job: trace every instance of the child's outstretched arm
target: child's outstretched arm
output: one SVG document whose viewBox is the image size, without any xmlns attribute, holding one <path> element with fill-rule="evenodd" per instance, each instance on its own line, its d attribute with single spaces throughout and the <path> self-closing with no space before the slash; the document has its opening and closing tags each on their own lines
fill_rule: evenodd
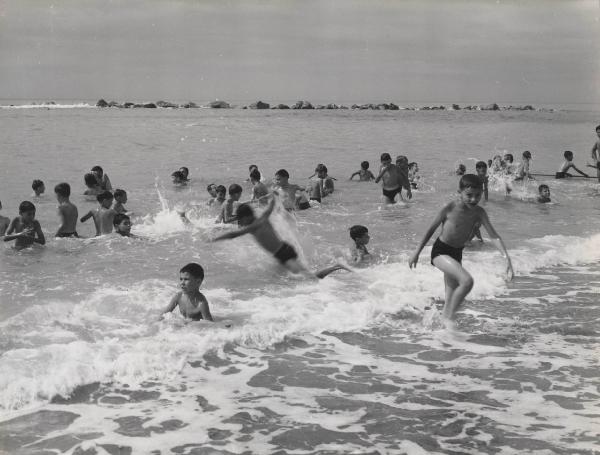
<svg viewBox="0 0 600 455">
<path fill-rule="evenodd" d="M 572 165 L 572 168 L 576 171 L 581 175 L 585 177 L 589 177 L 589 175 L 580 170 L 574 165 Z"/>
<path fill-rule="evenodd" d="M 447 213 L 451 207 L 452 203 L 450 203 L 441 210 L 436 217 L 425 234 L 417 249 L 411 256 L 409 259 L 409 267 L 411 268 L 416 267 L 418 260 L 419 255 L 424 247 L 428 242 L 433 234 L 446 218 Z"/>
<path fill-rule="evenodd" d="M 354 176 L 359 175 L 360 175 L 360 171 L 358 171 L 354 172 L 350 177 L 349 180 L 352 180 Z"/>
<path fill-rule="evenodd" d="M 161 320 L 164 314 L 172 312 L 176 307 L 178 305 L 179 299 L 181 295 L 181 292 L 178 292 L 171 300 L 167 307 L 162 311 L 158 319 Z"/>
<path fill-rule="evenodd" d="M 514 272 L 512 267 L 512 263 L 504 243 L 492 225 L 486 212 L 482 209 L 481 220 L 482 224 L 485 228 L 490 236 L 494 245 L 498 248 L 502 255 L 506 258 L 507 264 L 506 272 L 507 274 L 507 281 L 511 281 L 514 275 Z"/>
<path fill-rule="evenodd" d="M 378 183 L 381 179 L 383 175 L 387 172 L 388 168 L 387 166 L 383 166 L 380 170 L 379 174 L 375 179 L 375 183 Z"/>
<path fill-rule="evenodd" d="M 82 217 L 80 218 L 80 222 L 83 223 L 89 219 L 89 218 L 93 217 L 93 211 L 90 210 L 89 212 Z"/>
</svg>

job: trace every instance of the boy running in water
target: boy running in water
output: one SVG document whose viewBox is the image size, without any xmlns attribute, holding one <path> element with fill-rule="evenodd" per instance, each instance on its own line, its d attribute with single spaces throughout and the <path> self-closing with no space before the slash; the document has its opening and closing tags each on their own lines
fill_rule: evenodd
<svg viewBox="0 0 600 455">
<path fill-rule="evenodd" d="M 481 199 L 483 188 L 481 180 L 477 175 L 467 174 L 461 177 L 459 184 L 459 200 L 451 202 L 444 207 L 437 216 L 425 234 L 419 246 L 409 259 L 409 268 L 416 267 L 420 252 L 440 225 L 442 226 L 442 232 L 432 247 L 431 256 L 431 263 L 444 273 L 445 287 L 445 303 L 442 316 L 449 321 L 453 320 L 456 312 L 473 286 L 473 278 L 462 266 L 462 253 L 465 243 L 469 241 L 475 225 L 479 222 L 485 227 L 495 244 L 506 258 L 507 262 L 507 277 L 509 281 L 513 276 L 512 265 L 505 246 L 503 242 L 493 227 L 484 209 L 477 205 Z"/>
<path fill-rule="evenodd" d="M 382 187 L 383 195 L 385 198 L 385 202 L 389 204 L 394 204 L 396 195 L 401 194 L 402 188 L 402 177 L 399 168 L 395 165 L 392 162 L 391 156 L 387 153 L 383 153 L 380 158 L 381 162 L 381 166 L 379 174 L 375 180 L 375 184 L 382 180 Z M 412 196 L 409 185 L 409 198 Z"/>
</svg>

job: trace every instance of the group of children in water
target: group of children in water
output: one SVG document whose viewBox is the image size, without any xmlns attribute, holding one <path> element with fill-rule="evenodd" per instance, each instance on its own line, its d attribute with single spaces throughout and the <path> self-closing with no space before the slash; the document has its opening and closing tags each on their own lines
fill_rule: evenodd
<svg viewBox="0 0 600 455">
<path fill-rule="evenodd" d="M 482 197 L 488 199 L 488 168 L 494 173 L 512 174 L 515 180 L 531 179 L 529 164 L 532 157 L 530 151 L 524 151 L 522 162 L 512 171 L 513 157 L 508 153 L 502 158 L 498 155 L 487 163 L 480 161 L 476 163 L 476 174 L 467 174 L 464 165 L 458 167 L 456 173 L 460 176 L 457 200 L 447 203 L 435 218 L 408 262 L 410 268 L 416 267 L 420 253 L 438 228 L 442 229 L 431 250 L 431 264 L 444 273 L 445 293 L 444 318 L 449 322 L 453 320 L 458 309 L 473 286 L 473 278 L 462 265 L 462 253 L 465 246 L 475 235 L 481 239 L 480 226 L 485 227 L 491 238 L 506 260 L 507 279 L 511 280 L 513 276 L 512 264 L 504 243 L 492 225 L 485 210 L 478 205 Z M 337 264 L 312 274 L 299 260 L 294 247 L 280 238 L 269 219 L 278 198 L 286 210 L 304 210 L 310 207 L 309 199 L 320 202 L 334 190 L 333 178 L 328 176 L 326 165 L 319 164 L 310 180 L 308 191 L 298 185 L 289 182 L 289 174 L 284 168 L 277 171 L 270 190 L 261 180 L 261 174 L 254 164 L 249 169 L 253 197 L 249 202 L 239 203 L 242 192 L 241 186 L 236 184 L 229 186 L 229 200 L 223 185 L 210 184 L 207 189 L 211 196 L 209 204 L 220 208 L 217 221 L 225 223 L 237 222 L 239 229 L 215 237 L 213 241 L 232 239 L 248 234 L 290 272 L 310 277 L 322 278 L 335 271 L 342 269 L 350 271 L 345 265 Z M 110 180 L 97 165 L 84 179 L 88 188 L 85 194 L 96 195 L 100 207 L 87 213 L 80 221 L 94 218 L 97 236 L 114 231 L 121 235 L 130 236 L 131 224 L 124 205 L 127 200 L 125 191 L 117 190 L 112 194 Z M 393 165 L 390 154 L 382 153 L 379 173 L 376 178 L 369 170 L 369 163 L 363 160 L 360 170 L 350 175 L 351 179 L 358 174 L 360 181 L 381 181 L 383 195 L 387 203 L 394 203 L 396 195 L 412 197 L 412 191 L 418 184 L 418 165 L 400 155 Z M 162 313 L 172 312 L 177 306 L 185 318 L 212 320 L 207 300 L 199 290 L 205 273 L 199 264 L 191 263 L 180 269 L 180 290 Z M 0 233 L 6 241 L 16 240 L 15 248 L 20 249 L 36 243 L 44 245 L 45 239 L 39 223 L 35 218 L 35 206 L 28 200 L 19 205 L 19 215 L 10 222 L 5 218 L 0 218 Z M 67 183 L 59 183 L 54 189 L 59 205 L 60 224 L 55 237 L 77 237 L 76 226 L 78 215 L 77 207 L 69 201 L 70 187 Z M 350 236 L 354 243 L 352 254 L 353 265 L 363 262 L 370 256 L 367 248 L 370 238 L 366 226 L 356 225 L 350 228 Z M 573 152 L 564 152 L 565 160 L 555 178 L 567 178 L 571 168 L 585 176 L 573 163 Z M 592 148 L 592 159 L 600 182 L 600 125 L 595 129 L 599 139 Z M 174 185 L 185 185 L 189 175 L 188 169 L 183 167 L 172 174 Z M 550 202 L 550 193 L 548 185 L 540 185 L 538 202 Z M 44 192 L 44 183 L 36 179 L 32 186 L 37 196 Z M 264 208 L 260 215 L 255 215 L 255 206 Z"/>
</svg>

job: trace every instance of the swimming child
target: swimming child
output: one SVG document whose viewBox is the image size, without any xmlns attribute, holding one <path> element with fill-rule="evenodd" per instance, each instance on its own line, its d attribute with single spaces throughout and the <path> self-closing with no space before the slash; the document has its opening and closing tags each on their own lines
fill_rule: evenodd
<svg viewBox="0 0 600 455">
<path fill-rule="evenodd" d="M 545 184 L 541 184 L 538 188 L 539 195 L 537 199 L 538 204 L 539 203 L 547 203 L 551 202 L 550 194 L 550 190 L 549 186 Z"/>
<path fill-rule="evenodd" d="M 91 171 L 95 176 L 100 187 L 102 191 L 112 191 L 112 185 L 108 175 L 104 173 L 102 167 L 98 166 L 94 166 Z"/>
<path fill-rule="evenodd" d="M 0 236 L 3 236 L 5 233 L 10 223 L 10 219 L 7 217 L 1 216 L 0 214 Z M 2 209 L 2 205 L 0 201 L 0 210 Z"/>
<path fill-rule="evenodd" d="M 280 169 L 275 174 L 272 190 L 278 191 L 282 203 L 285 209 L 289 211 L 297 209 L 300 210 L 304 210 L 310 208 L 310 203 L 303 194 L 297 196 L 297 193 L 305 191 L 305 189 L 295 184 L 289 183 L 289 175 L 288 171 L 284 169 Z"/>
<path fill-rule="evenodd" d="M 361 164 L 361 168 L 360 170 L 355 172 L 350 176 L 349 180 L 352 180 L 355 175 L 359 175 L 359 181 L 363 182 L 364 181 L 368 181 L 375 180 L 375 177 L 369 169 L 370 165 L 368 161 L 362 161 Z"/>
<path fill-rule="evenodd" d="M 179 276 L 179 285 L 181 289 L 171 300 L 168 306 L 164 309 L 159 318 L 162 319 L 163 315 L 171 312 L 178 306 L 181 313 L 184 318 L 194 320 L 203 320 L 214 321 L 210 312 L 208 302 L 205 297 L 199 290 L 204 278 L 204 271 L 201 265 L 194 263 L 189 263 L 180 269 Z"/>
<path fill-rule="evenodd" d="M 187 182 L 185 178 L 184 173 L 179 170 L 175 171 L 171 174 L 172 182 L 174 185 L 179 187 L 187 185 Z"/>
<path fill-rule="evenodd" d="M 19 206 L 19 216 L 13 219 L 5 233 L 4 237 L 4 241 L 9 241 L 16 240 L 14 247 L 17 251 L 28 247 L 36 243 L 43 245 L 45 244 L 45 238 L 39 222 L 35 218 L 36 209 L 33 203 L 24 200 Z"/>
<path fill-rule="evenodd" d="M 217 241 L 239 237 L 246 234 L 252 235 L 261 247 L 273 255 L 279 262 L 283 266 L 290 272 L 312 277 L 323 278 L 334 271 L 342 269 L 349 270 L 340 264 L 319 271 L 314 274 L 310 273 L 303 264 L 299 262 L 297 253 L 291 245 L 281 240 L 270 221 L 269 218 L 275 206 L 275 199 L 271 198 L 269 204 L 263 213 L 257 219 L 250 204 L 242 204 L 238 207 L 236 215 L 240 229 L 236 231 L 226 233 L 213 239 L 213 241 Z"/>
<path fill-rule="evenodd" d="M 214 203 L 217 196 L 217 185 L 214 183 L 210 183 L 207 187 L 206 189 L 209 194 L 212 197 L 207 201 L 207 205 L 210 206 Z"/>
<path fill-rule="evenodd" d="M 408 199 L 412 199 L 412 193 L 411 189 L 412 187 L 410 183 L 409 176 L 409 162 L 407 157 L 403 155 L 396 156 L 396 165 L 399 171 L 400 182 L 401 186 L 401 190 L 404 189 L 407 191 L 407 195 Z M 399 193 L 402 199 L 402 192 Z"/>
<path fill-rule="evenodd" d="M 262 205 L 267 204 L 266 196 L 269 194 L 269 190 L 265 184 L 261 182 L 261 174 L 258 168 L 254 168 L 250 173 L 250 181 L 253 186 L 252 189 L 252 201 L 257 202 Z"/>
<path fill-rule="evenodd" d="M 83 195 L 90 196 L 96 196 L 102 192 L 103 190 L 96 177 L 94 173 L 88 173 L 84 175 L 84 180 L 85 184 L 88 189 L 84 191 Z"/>
<path fill-rule="evenodd" d="M 355 244 L 351 251 L 352 261 L 356 264 L 363 262 L 369 259 L 371 256 L 366 247 L 370 240 L 368 230 L 365 226 L 359 225 L 354 225 L 349 229 L 349 233 L 351 238 Z"/>
<path fill-rule="evenodd" d="M 585 177 L 589 177 L 588 175 L 577 168 L 573 162 L 574 155 L 572 151 L 565 151 L 564 154 L 565 161 L 562 164 L 555 176 L 556 179 L 559 179 L 571 177 L 573 176 L 567 172 L 571 167 L 580 174 Z"/>
<path fill-rule="evenodd" d="M 59 227 L 54 237 L 79 237 L 76 231 L 76 225 L 78 218 L 78 208 L 69 200 L 71 188 L 69 184 L 64 182 L 56 185 L 54 189 L 57 200 L 59 202 L 58 211 L 60 222 Z"/>
<path fill-rule="evenodd" d="M 436 230 L 441 224 L 442 230 L 440 235 L 433 245 L 431 253 L 431 263 L 444 273 L 445 287 L 445 305 L 443 311 L 444 318 L 452 321 L 456 312 L 473 286 L 473 278 L 462 266 L 462 252 L 465 244 L 469 239 L 476 223 L 481 223 L 486 229 L 496 245 L 506 258 L 507 262 L 507 278 L 512 280 L 513 274 L 512 263 L 502 240 L 493 227 L 484 209 L 478 206 L 483 190 L 481 179 L 477 175 L 467 174 L 461 177 L 459 184 L 459 199 L 448 204 L 442 209 L 426 232 L 416 251 L 412 255 L 409 260 L 409 268 L 416 267 L 420 253 Z"/>
<path fill-rule="evenodd" d="M 186 167 L 181 167 L 179 170 L 183 176 L 184 181 L 187 182 L 190 180 L 188 176 L 189 176 L 189 169 Z"/>
<path fill-rule="evenodd" d="M 466 167 L 465 165 L 461 163 L 462 164 L 458 164 L 455 170 L 455 175 L 460 176 L 464 175 L 466 172 Z"/>
<path fill-rule="evenodd" d="M 382 153 L 380 158 L 381 164 L 379 175 L 375 178 L 375 184 L 382 180 L 382 191 L 386 203 L 391 204 L 395 203 L 395 197 L 397 194 L 401 194 L 402 188 L 402 178 L 400 174 L 400 171 L 396 165 L 392 164 L 391 156 L 387 153 Z"/>
<path fill-rule="evenodd" d="M 530 174 L 530 163 L 532 156 L 530 151 L 524 151 L 522 155 L 522 161 L 517 167 L 515 174 L 515 180 L 532 179 L 534 178 Z"/>
<path fill-rule="evenodd" d="M 480 179 L 482 181 L 483 189 L 484 200 L 488 202 L 488 189 L 489 178 L 487 174 L 488 165 L 483 161 L 478 161 L 476 164 L 476 171 L 477 175 Z"/>
<path fill-rule="evenodd" d="M 503 157 L 503 160 L 505 164 L 505 169 L 508 174 L 512 174 L 514 170 L 514 164 L 513 166 L 514 159 L 513 155 L 510 153 L 505 153 Z"/>
<path fill-rule="evenodd" d="M 229 198 L 223 205 L 222 203 L 221 211 L 215 222 L 218 223 L 232 223 L 236 221 L 236 209 L 239 203 L 238 202 L 241 197 L 242 191 L 242 187 L 237 184 L 232 184 L 229 188 Z"/>
<path fill-rule="evenodd" d="M 323 198 L 334 192 L 334 183 L 332 179 L 327 175 L 328 169 L 324 164 L 320 164 L 315 168 L 316 178 L 311 178 L 310 181 L 308 190 L 310 195 L 310 199 L 321 203 Z"/>
<path fill-rule="evenodd" d="M 600 183 L 600 125 L 598 125 L 595 130 L 597 135 L 598 139 L 593 146 L 591 150 L 591 156 L 594 164 L 590 167 L 595 167 L 597 171 L 597 178 Z"/>
<path fill-rule="evenodd" d="M 412 162 L 408 164 L 408 177 L 410 185 L 412 189 L 417 189 L 419 180 L 420 180 L 418 163 L 414 162 Z"/>
<path fill-rule="evenodd" d="M 114 201 L 113 210 L 117 213 L 127 213 L 127 210 L 124 205 L 127 201 L 127 194 L 125 190 L 119 189 L 114 190 Z"/>
<path fill-rule="evenodd" d="M 90 218 L 93 218 L 96 230 L 96 236 L 112 233 L 113 227 L 113 220 L 116 213 L 111 207 L 113 200 L 113 194 L 108 191 L 104 191 L 97 196 L 97 199 L 100 206 L 99 209 L 91 210 L 79 220 L 83 223 Z"/>
<path fill-rule="evenodd" d="M 43 181 L 37 179 L 32 181 L 32 188 L 34 192 L 34 196 L 36 197 L 40 197 L 45 191 L 45 186 L 43 182 Z"/>
<path fill-rule="evenodd" d="M 113 222 L 113 226 L 116 233 L 122 236 L 134 238 L 139 238 L 138 236 L 131 233 L 131 228 L 132 224 L 129 216 L 123 213 L 119 213 L 114 215 Z"/>
<path fill-rule="evenodd" d="M 215 197 L 209 205 L 219 209 L 220 210 L 223 204 L 226 200 L 227 188 L 223 185 L 220 185 L 216 186 L 215 191 L 216 196 Z"/>
</svg>

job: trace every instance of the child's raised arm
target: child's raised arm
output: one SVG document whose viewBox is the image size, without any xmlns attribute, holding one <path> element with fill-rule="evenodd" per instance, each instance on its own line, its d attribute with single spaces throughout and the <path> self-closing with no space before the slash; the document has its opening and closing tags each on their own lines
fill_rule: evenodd
<svg viewBox="0 0 600 455">
<path fill-rule="evenodd" d="M 509 256 L 506 248 L 502 240 L 492 225 L 486 212 L 482 208 L 481 213 L 481 222 L 487 231 L 491 238 L 494 244 L 500 251 L 502 255 L 506 258 L 507 264 L 506 272 L 508 281 L 512 280 L 514 273 L 512 266 L 511 260 Z"/>
<path fill-rule="evenodd" d="M 349 180 L 352 180 L 354 176 L 359 175 L 360 175 L 360 171 L 358 171 L 354 172 L 350 177 Z"/>
<path fill-rule="evenodd" d="M 381 179 L 385 172 L 387 172 L 388 168 L 387 166 L 382 166 L 380 170 L 379 174 L 375 179 L 375 183 L 378 183 Z"/>
<path fill-rule="evenodd" d="M 450 203 L 443 208 L 438 214 L 426 232 L 424 236 L 417 249 L 409 259 L 409 267 L 411 268 L 416 267 L 418 260 L 419 254 L 430 239 L 433 234 L 446 218 L 448 211 L 450 210 L 454 203 Z"/>
<path fill-rule="evenodd" d="M 80 218 L 80 222 L 82 223 L 86 221 L 90 218 L 93 217 L 93 212 L 91 209 L 87 214 Z"/>
</svg>

